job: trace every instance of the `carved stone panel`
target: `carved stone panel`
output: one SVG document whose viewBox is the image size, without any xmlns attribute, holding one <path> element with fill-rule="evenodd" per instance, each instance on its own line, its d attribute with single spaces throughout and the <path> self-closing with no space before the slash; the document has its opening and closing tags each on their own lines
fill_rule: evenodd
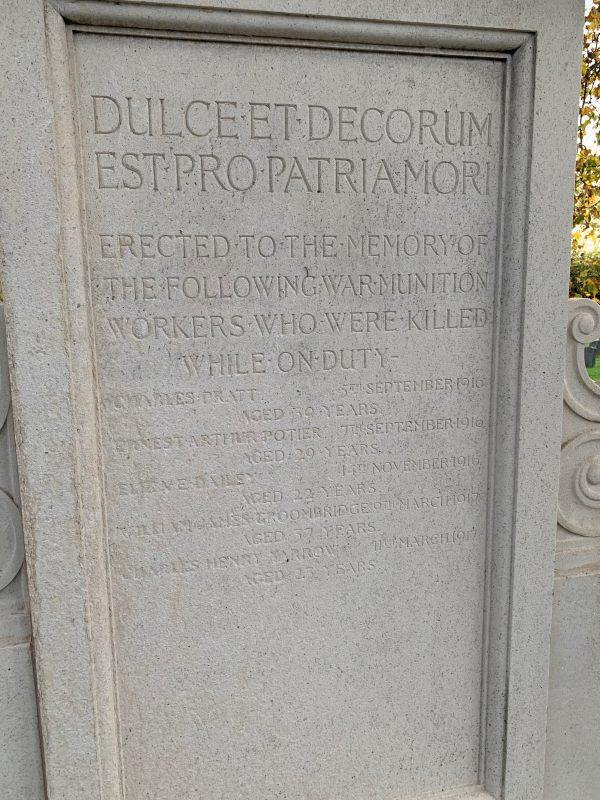
<svg viewBox="0 0 600 800">
<path fill-rule="evenodd" d="M 156 795 L 232 797 L 332 795 L 387 798 L 479 783 L 489 436 L 505 63 L 501 60 L 320 49 L 307 58 L 301 48 L 76 33 L 74 37 L 90 276 L 102 436 L 111 595 L 124 783 L 129 800 L 143 800 L 150 785 Z M 170 768 L 146 755 L 160 749 Z M 452 75 L 451 87 L 439 83 L 440 70 Z"/>
</svg>

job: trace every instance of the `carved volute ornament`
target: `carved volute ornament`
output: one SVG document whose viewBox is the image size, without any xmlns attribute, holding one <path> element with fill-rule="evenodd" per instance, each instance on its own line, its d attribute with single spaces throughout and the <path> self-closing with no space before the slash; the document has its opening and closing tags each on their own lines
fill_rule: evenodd
<svg viewBox="0 0 600 800">
<path fill-rule="evenodd" d="M 23 533 L 20 510 L 12 497 L 17 483 L 12 425 L 11 397 L 6 342 L 6 333 L 3 308 L 0 304 L 0 591 L 9 585 L 17 575 L 23 563 L 24 557 Z"/>
<path fill-rule="evenodd" d="M 12 426 L 11 396 L 6 345 L 6 332 L 3 306 L 0 304 L 0 592 L 9 585 L 17 575 L 24 561 L 24 545 L 20 510 L 13 498 L 18 493 L 17 484 L 14 437 Z"/>
<path fill-rule="evenodd" d="M 590 423 L 589 428 L 564 441 L 562 449 L 558 518 L 561 525 L 569 531 L 584 536 L 600 536 L 600 384 L 592 381 L 587 372 L 584 360 L 584 346 L 600 338 L 600 305 L 588 299 L 569 300 L 569 322 L 567 336 L 564 393 L 565 402 L 576 415 Z"/>
<path fill-rule="evenodd" d="M 23 537 L 20 513 L 16 505 L 6 492 L 0 489 L 0 591 L 6 587 L 16 577 L 23 563 L 24 555 Z"/>
</svg>

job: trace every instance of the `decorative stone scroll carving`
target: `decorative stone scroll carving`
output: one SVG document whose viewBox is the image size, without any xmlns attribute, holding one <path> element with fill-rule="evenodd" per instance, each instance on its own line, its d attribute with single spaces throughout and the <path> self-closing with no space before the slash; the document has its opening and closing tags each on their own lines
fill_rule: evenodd
<svg viewBox="0 0 600 800">
<path fill-rule="evenodd" d="M 569 320 L 567 338 L 564 392 L 565 404 L 581 419 L 590 422 L 582 432 L 580 425 L 577 435 L 565 438 L 562 449 L 558 518 L 560 524 L 569 531 L 584 536 L 600 536 L 600 384 L 591 380 L 585 367 L 584 358 L 585 345 L 600 338 L 600 305 L 588 299 L 569 300 Z"/>
<path fill-rule="evenodd" d="M 600 385 L 590 379 L 585 368 L 584 357 L 584 351 L 585 345 L 594 341 L 600 339 L 600 305 L 591 300 L 583 299 L 569 300 L 569 319 L 567 339 L 564 390 L 564 399 L 568 406 L 579 416 L 591 421 L 600 422 Z"/>
<path fill-rule="evenodd" d="M 9 585 L 17 575 L 23 563 L 24 557 L 23 535 L 20 511 L 14 498 L 18 499 L 14 438 L 12 427 L 11 399 L 6 344 L 6 333 L 3 308 L 0 306 L 0 591 Z"/>
<path fill-rule="evenodd" d="M 19 510 L 14 502 L 5 492 L 0 490 L 0 590 L 4 589 L 17 575 L 23 563 L 24 556 L 23 537 L 20 514 Z"/>
</svg>

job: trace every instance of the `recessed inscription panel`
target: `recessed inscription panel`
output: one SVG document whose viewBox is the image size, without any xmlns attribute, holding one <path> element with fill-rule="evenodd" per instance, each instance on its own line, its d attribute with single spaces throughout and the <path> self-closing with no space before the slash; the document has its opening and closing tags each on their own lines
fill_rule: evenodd
<svg viewBox="0 0 600 800">
<path fill-rule="evenodd" d="M 124 788 L 128 800 L 255 800 L 331 798 L 394 800 L 478 783 L 494 293 L 503 98 L 503 61 L 77 33 L 75 37 L 87 242 L 94 320 Z"/>
</svg>

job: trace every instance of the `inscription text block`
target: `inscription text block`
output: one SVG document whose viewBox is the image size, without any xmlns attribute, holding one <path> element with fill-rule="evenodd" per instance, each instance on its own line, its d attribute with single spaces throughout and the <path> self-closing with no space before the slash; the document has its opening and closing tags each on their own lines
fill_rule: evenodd
<svg viewBox="0 0 600 800">
<path fill-rule="evenodd" d="M 396 800 L 478 783 L 484 645 L 486 532 L 498 215 L 504 109 L 504 61 L 491 59 L 83 33 L 74 33 L 88 256 L 102 430 L 107 537 L 124 787 L 128 800 L 338 800 Z"/>
</svg>

